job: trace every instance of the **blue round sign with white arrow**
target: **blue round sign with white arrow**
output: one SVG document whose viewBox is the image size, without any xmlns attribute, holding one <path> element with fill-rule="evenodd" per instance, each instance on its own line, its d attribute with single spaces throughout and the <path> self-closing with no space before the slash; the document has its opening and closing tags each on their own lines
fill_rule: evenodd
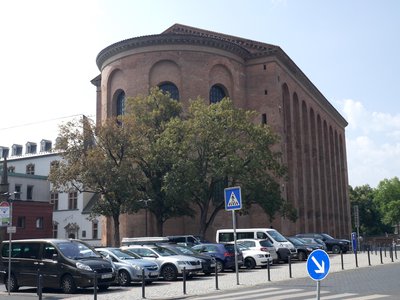
<svg viewBox="0 0 400 300">
<path fill-rule="evenodd" d="M 307 260 L 307 270 L 309 275 L 313 280 L 318 281 L 322 280 L 328 275 L 330 267 L 330 260 L 328 255 L 324 250 L 318 249 L 319 250 L 314 250 L 309 256 Z"/>
</svg>

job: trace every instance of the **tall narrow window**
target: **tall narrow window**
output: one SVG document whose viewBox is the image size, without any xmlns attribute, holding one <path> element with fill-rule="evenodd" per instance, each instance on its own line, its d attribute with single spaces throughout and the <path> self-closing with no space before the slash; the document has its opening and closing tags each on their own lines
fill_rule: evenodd
<svg viewBox="0 0 400 300">
<path fill-rule="evenodd" d="M 28 185 L 27 188 L 27 194 L 26 199 L 29 200 L 33 200 L 33 190 L 34 186 L 30 185 Z"/>
<path fill-rule="evenodd" d="M 72 210 L 73 209 L 77 209 L 77 200 L 78 194 L 75 190 L 75 192 L 69 192 L 68 203 L 68 209 Z"/>
<path fill-rule="evenodd" d="M 59 209 L 58 207 L 59 201 L 59 193 L 57 192 L 52 192 L 50 195 L 50 203 L 54 204 L 53 205 L 53 210 L 55 211 Z"/>
<path fill-rule="evenodd" d="M 116 104 L 116 110 L 117 116 L 121 116 L 125 114 L 125 92 L 121 91 L 118 95 L 117 97 Z"/>
<path fill-rule="evenodd" d="M 43 217 L 38 217 L 36 220 L 36 228 L 41 229 L 44 227 L 43 224 Z"/>
<path fill-rule="evenodd" d="M 264 112 L 262 115 L 262 119 L 261 123 L 263 124 L 267 124 L 267 116 Z"/>
<path fill-rule="evenodd" d="M 210 90 L 210 94 L 209 96 L 210 100 L 210 104 L 216 103 L 220 101 L 227 96 L 223 87 L 219 85 L 213 85 Z"/>
<path fill-rule="evenodd" d="M 92 239 L 98 239 L 98 221 L 96 220 L 95 219 L 92 223 Z"/>
<path fill-rule="evenodd" d="M 159 85 L 159 88 L 165 93 L 169 93 L 170 97 L 175 100 L 179 100 L 179 91 L 176 85 L 170 82 L 166 82 Z"/>
<path fill-rule="evenodd" d="M 21 228 L 25 228 L 26 221 L 25 216 L 18 216 L 17 225 L 17 227 Z"/>
<path fill-rule="evenodd" d="M 53 223 L 53 238 L 58 238 L 58 225 L 57 223 Z"/>
<path fill-rule="evenodd" d="M 21 198 L 21 189 L 23 187 L 19 184 L 15 184 L 15 188 L 14 199 L 16 200 L 20 200 Z"/>
<path fill-rule="evenodd" d="M 26 167 L 26 174 L 30 175 L 34 175 L 35 173 L 35 165 L 33 164 L 28 164 Z"/>
</svg>

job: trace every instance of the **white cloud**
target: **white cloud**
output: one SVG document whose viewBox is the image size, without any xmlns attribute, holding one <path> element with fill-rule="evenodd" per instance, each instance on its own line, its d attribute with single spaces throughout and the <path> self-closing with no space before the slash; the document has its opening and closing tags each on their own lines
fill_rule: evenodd
<svg viewBox="0 0 400 300">
<path fill-rule="evenodd" d="M 342 109 L 342 113 L 349 123 L 349 125 L 346 129 L 346 139 L 349 180 L 349 184 L 353 186 L 368 184 L 375 188 L 379 182 L 386 178 L 392 178 L 399 175 L 400 165 L 400 115 L 380 112 L 369 112 L 360 101 L 348 99 L 341 102 Z"/>
</svg>

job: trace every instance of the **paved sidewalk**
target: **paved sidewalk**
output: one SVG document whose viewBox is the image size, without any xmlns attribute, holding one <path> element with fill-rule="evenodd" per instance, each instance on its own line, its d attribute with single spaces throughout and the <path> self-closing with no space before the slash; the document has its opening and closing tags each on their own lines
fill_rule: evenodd
<svg viewBox="0 0 400 300">
<path fill-rule="evenodd" d="M 186 296 L 183 292 L 183 282 L 180 280 L 173 282 L 166 282 L 160 281 L 146 286 L 145 293 L 146 299 L 157 300 L 184 299 L 216 291 L 216 283 L 215 276 L 205 276 L 201 275 L 193 279 L 188 280 L 186 286 Z M 268 274 L 267 269 L 257 269 L 251 270 L 241 269 L 239 273 L 239 285 L 237 285 L 236 273 L 230 271 L 219 274 L 218 279 L 218 286 L 220 291 L 232 290 L 259 285 L 266 285 L 290 279 L 289 264 L 279 264 L 271 266 L 270 273 L 270 283 L 268 280 Z M 97 293 L 97 300 L 125 300 L 142 299 L 142 290 L 140 284 L 135 284 L 128 288 L 117 287 L 111 288 L 109 292 Z M 341 255 L 330 255 L 331 268 L 328 275 L 337 272 L 342 272 L 356 268 L 355 257 L 353 253 L 343 254 L 343 271 L 342 264 Z M 75 296 L 65 295 L 61 293 L 48 295 L 43 294 L 42 299 L 45 300 L 66 299 L 75 300 L 94 300 L 93 290 L 84 289 L 85 295 L 80 294 Z M 371 267 L 369 265 L 367 252 L 363 253 L 358 253 L 358 268 L 371 268 L 381 265 L 380 253 L 371 252 L 370 257 Z M 292 278 L 309 278 L 305 262 L 300 262 L 294 261 L 291 266 L 291 270 Z M 17 292 L 10 295 L 6 292 L 0 292 L 0 299 L 10 299 L 27 300 L 38 299 L 36 292 L 28 293 Z M 398 253 L 398 260 L 394 257 L 392 262 L 388 251 L 385 258 L 384 251 L 382 255 L 383 264 L 400 264 L 400 250 Z M 311 278 L 309 284 L 314 284 Z"/>
<path fill-rule="evenodd" d="M 146 286 L 145 293 L 146 299 L 162 300 L 167 299 L 183 299 L 216 291 L 216 284 L 214 275 L 206 277 L 200 277 L 187 281 L 186 290 L 186 295 L 183 294 L 183 285 L 182 281 L 171 282 L 167 283 L 162 282 L 158 283 L 154 283 L 150 286 Z M 219 274 L 218 279 L 218 284 L 219 290 L 229 290 L 258 285 L 266 285 L 269 283 L 267 269 L 243 270 L 239 274 L 239 285 L 237 285 L 236 272 L 227 272 Z M 343 254 L 343 266 L 344 270 L 342 270 L 342 264 L 341 255 L 330 255 L 330 259 L 331 265 L 329 273 L 340 272 L 356 268 L 355 257 L 353 253 Z M 123 300 L 142 299 L 142 291 L 140 286 L 134 286 L 128 290 L 121 292 L 116 292 L 105 294 L 98 294 L 96 299 L 103 300 Z M 271 283 L 290 279 L 289 264 L 279 264 L 271 267 L 270 272 Z M 370 268 L 376 266 L 381 265 L 380 253 L 370 252 L 371 267 L 369 265 L 367 252 L 364 253 L 358 253 L 357 257 L 359 268 Z M 292 263 L 292 278 L 301 278 L 308 277 L 306 262 L 296 262 Z M 400 263 L 400 251 L 398 259 L 394 258 L 392 262 L 387 251 L 386 258 L 382 252 L 382 259 L 384 264 Z M 80 296 L 82 295 L 67 299 L 74 300 L 86 300 L 93 299 L 93 295 Z"/>
</svg>

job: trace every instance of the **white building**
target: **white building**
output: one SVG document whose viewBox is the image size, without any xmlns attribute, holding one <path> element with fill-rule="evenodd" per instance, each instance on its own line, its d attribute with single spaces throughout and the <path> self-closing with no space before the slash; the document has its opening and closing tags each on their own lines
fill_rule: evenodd
<svg viewBox="0 0 400 300">
<path fill-rule="evenodd" d="M 91 209 L 98 196 L 91 193 L 81 193 L 75 190 L 67 192 L 52 192 L 52 188 L 48 178 L 51 166 L 54 162 L 62 160 L 61 156 L 58 153 L 52 152 L 52 143 L 47 140 L 41 140 L 39 148 L 35 142 L 27 142 L 24 146 L 16 144 L 12 145 L 11 149 L 7 147 L 0 147 L 0 160 L 2 161 L 7 157 L 8 174 L 9 190 L 17 192 L 14 196 L 16 200 L 43 201 L 48 201 L 53 204 L 53 237 L 58 238 L 77 238 L 85 241 L 95 246 L 101 246 L 101 217 L 97 217 L 92 220 L 89 218 Z"/>
</svg>

